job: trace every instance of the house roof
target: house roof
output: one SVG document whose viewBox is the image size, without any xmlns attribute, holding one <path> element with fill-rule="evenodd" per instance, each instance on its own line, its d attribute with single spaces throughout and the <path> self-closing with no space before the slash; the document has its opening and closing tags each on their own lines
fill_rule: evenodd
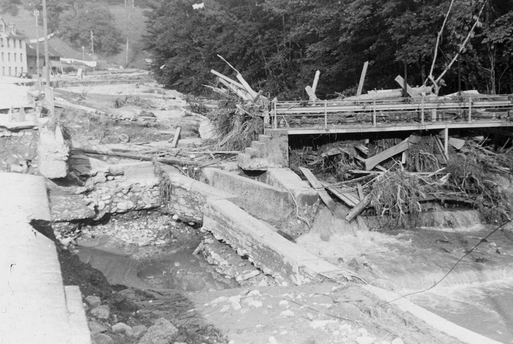
<svg viewBox="0 0 513 344">
<path fill-rule="evenodd" d="M 37 47 L 39 44 L 39 55 L 40 57 L 44 57 L 44 43 L 38 43 L 40 44 L 32 43 L 27 43 L 26 46 L 27 52 L 27 56 L 37 56 Z M 48 49 L 49 57 L 52 58 L 60 58 L 61 56 L 57 50 L 53 48 L 49 41 Z"/>
</svg>

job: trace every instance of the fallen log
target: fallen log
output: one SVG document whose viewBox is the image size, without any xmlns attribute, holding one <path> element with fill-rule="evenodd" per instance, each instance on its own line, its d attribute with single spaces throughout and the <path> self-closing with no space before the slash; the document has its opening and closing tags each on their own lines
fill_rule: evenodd
<svg viewBox="0 0 513 344">
<path fill-rule="evenodd" d="M 128 153 L 124 153 L 111 151 L 107 150 L 103 151 L 86 148 L 74 148 L 74 150 L 80 151 L 87 154 L 101 155 L 112 156 L 131 159 L 137 160 L 150 161 L 152 160 L 152 156 L 147 156 Z M 199 166 L 201 162 L 174 158 L 157 158 L 156 161 L 163 163 L 173 165 L 179 164 L 180 165 L 186 165 Z"/>
</svg>

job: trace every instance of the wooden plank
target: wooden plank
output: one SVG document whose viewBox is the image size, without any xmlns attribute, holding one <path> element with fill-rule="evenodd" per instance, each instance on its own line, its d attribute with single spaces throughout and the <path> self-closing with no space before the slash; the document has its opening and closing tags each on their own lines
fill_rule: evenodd
<svg viewBox="0 0 513 344">
<path fill-rule="evenodd" d="M 409 95 L 414 99 L 421 98 L 423 92 L 426 96 L 432 93 L 432 88 L 427 86 L 423 87 L 415 87 L 415 88 L 408 85 L 406 90 Z M 404 80 L 399 74 L 395 79 L 395 81 L 402 87 L 400 88 L 404 88 Z"/>
<path fill-rule="evenodd" d="M 309 98 L 310 101 L 314 102 L 318 99 L 315 94 L 315 93 L 311 87 L 310 86 L 306 86 L 305 89 L 306 93 L 308 94 Z"/>
<path fill-rule="evenodd" d="M 229 83 L 230 83 L 242 89 L 245 89 L 243 85 L 240 83 L 232 79 L 227 77 L 220 73 L 212 69 L 211 72 L 213 74 Z"/>
<path fill-rule="evenodd" d="M 314 96 L 315 95 L 320 75 L 320 71 L 318 70 L 317 70 L 314 77 L 313 83 L 311 88 L 313 92 Z"/>
<path fill-rule="evenodd" d="M 352 208 L 352 207 L 356 206 L 357 203 L 353 202 L 353 201 L 346 197 L 346 195 L 335 188 L 331 186 L 325 186 L 327 187 L 325 188 L 342 201 L 347 205 Z"/>
<path fill-rule="evenodd" d="M 171 143 L 171 147 L 176 149 L 179 138 L 181 130 L 181 127 L 177 127 L 175 131 L 175 133 Z"/>
<path fill-rule="evenodd" d="M 367 70 L 369 63 L 367 60 L 364 64 L 359 83 L 356 96 L 360 96 L 362 92 L 365 78 Z"/>
<path fill-rule="evenodd" d="M 364 195 L 362 186 L 359 182 L 357 185 L 357 189 L 359 197 L 359 199 L 360 201 L 364 199 Z"/>
<path fill-rule="evenodd" d="M 443 144 L 442 144 L 440 139 L 438 136 L 434 136 L 435 145 L 437 146 L 438 150 L 442 157 L 445 163 L 447 163 L 448 159 L 448 157 L 446 156 Z"/>
<path fill-rule="evenodd" d="M 232 84 L 231 84 L 223 79 L 219 79 L 219 81 L 233 92 L 243 99 L 246 100 L 252 100 L 250 95 L 243 89 L 237 87 Z"/>
<path fill-rule="evenodd" d="M 323 186 L 319 181 L 308 168 L 300 167 L 299 168 L 311 185 L 317 192 L 318 190 L 319 195 L 330 211 L 333 215 L 335 212 L 335 208 L 336 204 L 326 191 Z"/>
<path fill-rule="evenodd" d="M 408 138 L 397 145 L 377 154 L 374 156 L 365 160 L 365 169 L 368 171 L 375 167 L 379 163 L 392 157 L 408 149 L 411 144 L 417 143 L 421 139 L 418 137 L 413 135 Z"/>
<path fill-rule="evenodd" d="M 237 73 L 236 77 L 243 86 L 246 91 L 251 95 L 253 101 L 254 100 L 255 100 L 258 95 L 258 93 L 253 90 L 240 73 Z"/>
<path fill-rule="evenodd" d="M 371 197 L 369 193 L 363 200 L 352 209 L 351 210 L 345 218 L 348 222 L 350 222 L 360 214 L 371 202 Z"/>
<path fill-rule="evenodd" d="M 344 195 L 356 205 L 357 204 L 361 201 L 360 200 L 355 194 L 349 193 L 344 193 Z"/>
</svg>

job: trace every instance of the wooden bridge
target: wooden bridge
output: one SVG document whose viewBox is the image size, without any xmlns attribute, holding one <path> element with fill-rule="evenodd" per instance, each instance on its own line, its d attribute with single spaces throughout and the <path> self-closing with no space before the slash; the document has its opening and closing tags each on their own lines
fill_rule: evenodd
<svg viewBox="0 0 513 344">
<path fill-rule="evenodd" d="M 287 130 L 289 135 L 364 133 L 381 132 L 443 130 L 447 136 L 449 129 L 459 129 L 513 127 L 513 95 L 499 95 L 495 96 L 483 95 L 450 97 L 423 97 L 419 99 L 404 98 L 388 100 L 336 101 L 295 102 L 279 101 L 274 102 L 270 117 L 271 121 L 271 129 Z"/>
</svg>

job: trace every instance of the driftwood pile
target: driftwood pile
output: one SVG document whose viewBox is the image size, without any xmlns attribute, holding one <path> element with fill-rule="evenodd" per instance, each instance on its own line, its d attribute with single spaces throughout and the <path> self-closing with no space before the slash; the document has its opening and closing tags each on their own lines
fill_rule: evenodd
<svg viewBox="0 0 513 344">
<path fill-rule="evenodd" d="M 337 198 L 350 209 L 346 217 L 347 221 L 360 220 L 359 216 L 363 214 L 376 216 L 382 228 L 416 226 L 419 214 L 434 207 L 438 204 L 445 207 L 462 207 L 478 209 L 484 221 L 493 222 L 507 219 L 511 211 L 503 191 L 494 179 L 497 174 L 508 175 L 513 169 L 513 148 L 494 150 L 493 144 L 483 137 L 472 138 L 465 140 L 458 138 L 449 138 L 449 155 L 445 153 L 439 137 L 435 135 L 412 135 L 403 140 L 393 139 L 376 140 L 372 142 L 358 141 L 348 141 L 331 143 L 319 147 L 317 151 L 310 149 L 294 150 L 291 154 L 291 167 L 304 176 L 317 191 L 322 188 L 321 197 L 328 208 L 334 212 L 333 197 Z M 318 181 L 312 171 L 327 181 Z"/>
</svg>

